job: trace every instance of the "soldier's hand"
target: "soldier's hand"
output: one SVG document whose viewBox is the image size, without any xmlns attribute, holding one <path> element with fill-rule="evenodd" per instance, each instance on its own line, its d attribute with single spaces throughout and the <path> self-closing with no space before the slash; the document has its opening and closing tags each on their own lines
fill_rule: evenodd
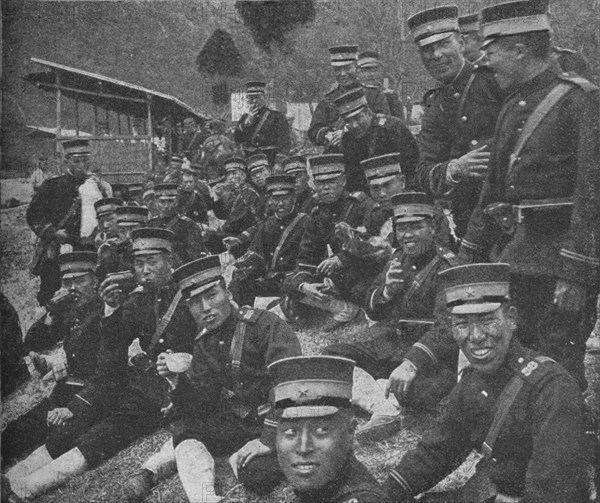
<svg viewBox="0 0 600 503">
<path fill-rule="evenodd" d="M 415 366 L 408 360 L 406 360 L 391 373 L 386 385 L 385 394 L 386 400 L 392 392 L 394 394 L 399 403 L 403 403 L 409 388 L 416 376 L 417 370 Z"/>
<path fill-rule="evenodd" d="M 112 308 L 119 308 L 122 304 L 124 299 L 124 295 L 121 287 L 118 282 L 114 282 L 112 278 L 106 278 L 100 285 L 99 290 L 99 294 L 101 298 L 106 304 Z"/>
<path fill-rule="evenodd" d="M 73 414 L 67 407 L 53 409 L 47 413 L 47 424 L 50 426 L 62 426 L 68 421 L 73 418 Z"/>
<path fill-rule="evenodd" d="M 490 156 L 487 144 L 468 152 L 458 159 L 448 162 L 448 175 L 452 180 L 459 181 L 475 181 L 483 179 L 487 173 Z"/>
<path fill-rule="evenodd" d="M 414 266 L 409 265 L 403 265 L 402 262 L 394 258 L 390 263 L 390 265 L 386 273 L 383 294 L 386 299 L 391 299 L 406 286 L 405 283 L 407 275 L 410 271 L 406 271 L 406 267 L 414 269 Z"/>
<path fill-rule="evenodd" d="M 329 132 L 325 136 L 326 140 L 327 138 L 328 143 L 336 147 L 340 145 L 342 140 L 343 134 L 343 130 L 337 130 Z"/>
<path fill-rule="evenodd" d="M 245 122 L 247 125 L 251 125 L 256 119 L 258 116 L 258 109 L 256 106 L 252 105 L 249 109 L 247 117 L 246 116 Z"/>
<path fill-rule="evenodd" d="M 322 261 L 317 267 L 317 272 L 324 276 L 329 276 L 338 269 L 342 267 L 342 263 L 338 256 L 332 256 Z"/>
<path fill-rule="evenodd" d="M 556 285 L 554 295 L 554 303 L 559 309 L 574 312 L 578 312 L 583 309 L 586 298 L 586 290 L 582 285 L 562 279 L 559 279 Z"/>
<path fill-rule="evenodd" d="M 236 465 L 238 470 L 244 467 L 254 458 L 260 456 L 266 456 L 272 453 L 273 449 L 267 446 L 260 441 L 260 439 L 253 439 L 247 443 L 234 454 Z"/>
<path fill-rule="evenodd" d="M 227 250 L 228 252 L 232 253 L 238 249 L 241 244 L 241 240 L 235 237 L 227 237 L 222 240 L 223 244 Z"/>
<path fill-rule="evenodd" d="M 156 364 L 156 368 L 158 375 L 166 379 L 169 383 L 173 389 L 178 385 L 179 374 L 171 372 L 168 368 L 166 360 L 166 355 L 173 352 L 168 349 L 166 353 L 160 353 L 157 358 Z"/>
<path fill-rule="evenodd" d="M 62 244 L 67 242 L 69 238 L 67 231 L 64 229 L 58 229 L 54 234 L 54 236 L 57 242 Z"/>
<path fill-rule="evenodd" d="M 330 300 L 330 297 L 326 294 L 325 294 L 320 290 L 324 287 L 322 283 L 305 283 L 301 285 L 301 292 L 313 299 L 319 302 L 326 302 Z"/>
<path fill-rule="evenodd" d="M 51 370 L 53 377 L 54 381 L 58 382 L 68 376 L 68 369 L 66 363 L 63 361 L 51 361 Z"/>
</svg>

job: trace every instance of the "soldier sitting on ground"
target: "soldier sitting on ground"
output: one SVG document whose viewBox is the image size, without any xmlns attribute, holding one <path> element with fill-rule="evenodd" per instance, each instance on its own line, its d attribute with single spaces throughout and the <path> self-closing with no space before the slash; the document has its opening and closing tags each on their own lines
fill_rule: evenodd
<svg viewBox="0 0 600 503">
<path fill-rule="evenodd" d="M 507 263 L 466 265 L 448 269 L 440 274 L 444 289 L 453 338 L 470 363 L 450 395 L 440 421 L 432 431 L 427 432 L 416 448 L 408 452 L 391 472 L 384 486 L 391 499 L 400 502 L 413 502 L 413 497 L 432 487 L 458 466 L 474 449 L 479 459 L 474 476 L 461 487 L 439 493 L 426 493 L 419 501 L 437 501 L 461 503 L 514 502 L 574 503 L 588 501 L 588 475 L 583 423 L 583 401 L 576 381 L 556 362 L 521 346 L 514 335 L 517 324 L 517 312 L 509 297 L 510 268 Z"/>
<path fill-rule="evenodd" d="M 282 307 L 291 319 L 296 319 L 311 315 L 306 309 L 307 305 L 326 310 L 334 314 L 332 323 L 325 328 L 331 330 L 340 325 L 351 321 L 359 314 L 359 307 L 351 301 L 353 287 L 360 283 L 360 278 L 368 276 L 369 270 L 364 270 L 357 276 L 356 257 L 348 253 L 343 247 L 343 241 L 338 230 L 342 223 L 352 229 L 362 228 L 366 234 L 372 234 L 372 230 L 365 227 L 371 220 L 371 213 L 376 206 L 366 194 L 359 192 L 350 194 L 345 190 L 346 180 L 342 154 L 328 154 L 310 159 L 310 165 L 315 184 L 319 202 L 312 211 L 300 244 L 296 270 L 286 279 L 285 290 L 287 295 Z M 328 257 L 328 247 L 333 254 Z M 338 285 L 345 289 L 338 291 Z"/>
<path fill-rule="evenodd" d="M 293 176 L 295 180 L 296 201 L 299 211 L 309 214 L 315 202 L 314 195 L 315 195 L 314 191 L 309 185 L 309 177 L 307 169 L 307 161 L 305 157 L 297 155 L 289 157 L 283 160 L 282 165 L 283 174 Z"/>
<path fill-rule="evenodd" d="M 184 167 L 182 170 L 181 180 L 179 187 L 178 212 L 182 215 L 187 217 L 203 227 L 208 225 L 208 211 L 212 209 L 212 199 L 209 187 L 200 181 L 198 172 L 191 167 Z"/>
<path fill-rule="evenodd" d="M 267 191 L 270 197 L 269 201 L 274 210 L 274 214 L 258 225 L 256 232 L 248 250 L 241 258 L 236 261 L 230 289 L 238 305 L 253 305 L 256 296 L 280 296 L 282 292 L 282 285 L 286 275 L 294 269 L 300 242 L 309 216 L 298 212 L 296 203 L 294 177 L 283 175 L 275 175 L 267 178 L 266 183 Z"/>
<path fill-rule="evenodd" d="M 145 463 L 143 472 L 128 483 L 128 501 L 138 501 L 147 495 L 160 478 L 173 473 L 175 466 L 188 499 L 192 502 L 215 502 L 223 500 L 214 492 L 215 470 L 213 456 L 228 455 L 246 444 L 256 452 L 264 452 L 271 441 L 266 439 L 273 436 L 273 420 L 264 422 L 258 407 L 266 403 L 270 386 L 267 369 L 268 364 L 279 359 L 300 354 L 300 345 L 293 330 L 274 314 L 267 311 L 237 307 L 232 304 L 218 256 L 208 256 L 185 265 L 175 271 L 180 293 L 196 323 L 188 334 L 195 339 L 191 368 L 185 373 L 175 371 L 169 362 L 169 355 L 165 353 L 158 356 L 157 371 L 170 384 L 170 395 L 178 418 L 174 424 L 173 435 L 162 448 L 160 452 Z M 244 468 L 236 473 L 244 483 L 255 486 L 255 477 L 244 475 Z"/>
</svg>

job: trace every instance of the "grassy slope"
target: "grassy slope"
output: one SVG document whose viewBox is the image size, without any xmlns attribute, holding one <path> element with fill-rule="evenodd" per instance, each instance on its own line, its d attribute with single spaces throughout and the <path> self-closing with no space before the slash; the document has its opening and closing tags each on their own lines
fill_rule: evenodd
<svg viewBox="0 0 600 503">
<path fill-rule="evenodd" d="M 81 502 L 106 503 L 118 502 L 121 488 L 125 481 L 135 473 L 146 458 L 157 450 L 168 437 L 168 432 L 163 430 L 152 436 L 142 439 L 98 468 L 74 479 L 67 486 L 35 500 L 41 502 L 83 503 Z M 25 207 L 2 211 L 0 243 L 2 274 L 0 285 L 3 293 L 11 300 L 19 313 L 24 331 L 28 328 L 35 318 L 37 281 L 26 271 L 30 247 L 30 234 L 24 222 Z M 388 471 L 433 423 L 432 417 L 424 415 L 408 415 L 405 421 L 403 430 L 385 442 L 356 447 L 357 455 L 380 481 L 384 479 Z M 248 494 L 238 485 L 225 459 L 218 459 L 217 464 L 217 483 L 230 502 L 250 502 L 263 501 L 270 503 L 289 501 L 290 494 L 288 489 L 280 487 L 267 499 Z M 305 354 L 316 354 L 322 346 L 341 340 L 360 339 L 366 333 L 364 325 L 354 326 L 343 332 L 324 335 L 319 334 L 318 325 L 321 320 L 314 320 L 314 325 L 298 332 Z M 9 420 L 17 416 L 51 389 L 34 378 L 3 404 L 3 418 Z M 186 501 L 178 476 L 171 479 L 157 487 L 149 501 L 153 503 L 166 502 L 178 503 Z M 588 356 L 587 366 L 591 383 L 588 399 L 597 405 L 600 394 L 600 382 L 598 378 L 599 357 L 592 358 Z M 460 481 L 460 472 L 453 478 Z"/>
</svg>

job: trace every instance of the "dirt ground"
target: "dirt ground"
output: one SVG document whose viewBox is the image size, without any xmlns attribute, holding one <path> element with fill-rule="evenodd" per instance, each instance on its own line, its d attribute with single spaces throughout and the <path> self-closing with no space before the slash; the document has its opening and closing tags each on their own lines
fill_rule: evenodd
<svg viewBox="0 0 600 503">
<path fill-rule="evenodd" d="M 153 435 L 142 439 L 101 466 L 74 479 L 64 487 L 37 499 L 38 502 L 80 503 L 85 502 L 110 503 L 120 501 L 121 486 L 139 470 L 141 463 L 159 448 L 168 437 L 168 432 L 163 430 Z M 32 277 L 26 268 L 31 248 L 31 234 L 24 221 L 25 206 L 1 211 L 0 248 L 1 279 L 0 288 L 13 304 L 19 313 L 23 330 L 27 330 L 40 313 L 34 298 L 37 288 L 37 278 Z M 401 430 L 387 441 L 355 447 L 357 456 L 379 480 L 384 480 L 388 471 L 434 422 L 433 416 L 407 413 Z M 225 501 L 242 503 L 262 501 L 271 503 L 291 501 L 291 494 L 288 488 L 280 487 L 268 498 L 259 498 L 255 495 L 249 494 L 237 483 L 225 459 L 217 459 L 217 485 L 226 497 Z M 34 377 L 2 404 L 3 421 L 13 420 L 51 391 L 51 386 Z M 305 354 L 315 354 L 325 345 L 342 340 L 359 339 L 365 336 L 365 325 L 358 325 L 342 332 L 323 336 L 318 330 L 318 320 L 313 326 L 298 332 Z M 168 502 L 177 503 L 186 501 L 179 479 L 175 476 L 157 487 L 148 501 L 152 503 Z M 600 357 L 588 355 L 586 362 L 590 387 L 587 393 L 587 400 L 597 408 L 600 394 L 600 381 L 598 377 Z M 460 471 L 453 475 L 448 484 L 456 484 L 462 475 Z M 7 188 L 2 180 L 2 189 Z"/>
</svg>

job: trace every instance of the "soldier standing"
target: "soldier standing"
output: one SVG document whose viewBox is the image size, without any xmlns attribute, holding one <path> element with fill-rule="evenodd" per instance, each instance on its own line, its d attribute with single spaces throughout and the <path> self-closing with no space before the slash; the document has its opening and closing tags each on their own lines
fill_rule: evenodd
<svg viewBox="0 0 600 503">
<path fill-rule="evenodd" d="M 408 188 L 414 187 L 414 174 L 419 154 L 417 143 L 408 129 L 400 119 L 388 115 L 374 114 L 368 106 L 366 98 L 362 89 L 355 87 L 335 99 L 335 103 L 345 128 L 341 141 L 340 150 L 343 155 L 346 166 L 347 186 L 348 191 L 367 190 L 366 179 L 359 163 L 365 159 L 389 153 L 399 153 Z"/>
<path fill-rule="evenodd" d="M 488 167 L 489 153 L 495 125 L 502 103 L 503 96 L 492 76 L 484 67 L 475 68 L 463 55 L 464 43 L 458 30 L 458 8 L 454 6 L 443 6 L 426 10 L 413 15 L 407 21 L 425 68 L 432 77 L 440 82 L 440 87 L 431 90 L 424 95 L 425 111 L 419 136 L 420 157 L 416 172 L 418 186 L 438 199 L 448 199 L 456 228 L 454 232 L 459 239 L 464 236 L 469 218 L 477 203 Z"/>
<path fill-rule="evenodd" d="M 583 430 L 583 401 L 575 380 L 556 362 L 521 346 L 514 335 L 518 313 L 509 298 L 510 266 L 500 264 L 476 264 L 449 268 L 439 275 L 443 283 L 445 302 L 450 314 L 451 331 L 456 345 L 463 351 L 471 365 L 463 371 L 461 380 L 449 396 L 440 421 L 424 436 L 415 449 L 408 452 L 391 472 L 384 486 L 390 498 L 399 502 L 412 502 L 414 496 L 432 487 L 449 473 L 474 450 L 478 461 L 474 476 L 457 490 L 425 494 L 419 501 L 449 501 L 460 503 L 507 502 L 511 501 L 564 503 L 587 502 L 587 464 Z"/>
<path fill-rule="evenodd" d="M 200 226 L 189 218 L 180 214 L 177 210 L 179 192 L 177 184 L 171 183 L 156 184 L 154 188 L 156 200 L 156 204 L 159 214 L 158 216 L 153 218 L 148 221 L 148 226 L 166 229 L 174 233 L 174 252 L 176 256 L 176 264 L 182 264 L 199 257 L 206 251 Z"/>
<path fill-rule="evenodd" d="M 235 301 L 240 305 L 253 305 L 256 296 L 281 296 L 282 287 L 286 274 L 294 269 L 301 239 L 309 216 L 303 213 L 299 213 L 295 195 L 295 181 L 293 177 L 285 175 L 273 175 L 266 179 L 267 189 L 274 214 L 259 224 L 248 250 L 235 264 L 236 268 L 230 286 Z"/>
<path fill-rule="evenodd" d="M 246 82 L 246 96 L 249 106 L 249 111 L 241 116 L 234 131 L 234 138 L 237 143 L 241 144 L 245 151 L 252 153 L 265 148 L 273 148 L 273 154 L 277 152 L 288 154 L 290 147 L 289 125 L 283 114 L 266 106 L 265 90 L 266 84 L 260 81 Z"/>
<path fill-rule="evenodd" d="M 331 88 L 325 95 L 323 100 L 318 104 L 313 114 L 308 132 L 308 136 L 313 144 L 326 147 L 332 151 L 337 151 L 341 143 L 343 123 L 340 119 L 338 111 L 334 102 L 336 98 L 348 91 L 350 87 L 359 85 L 357 74 L 357 45 L 348 45 L 346 46 L 336 46 L 329 48 L 331 65 L 337 82 Z M 366 89 L 365 93 L 367 97 L 369 106 L 374 113 L 390 114 L 389 106 L 386 98 L 379 89 Z"/>
<path fill-rule="evenodd" d="M 490 159 L 490 172 L 461 248 L 461 254 L 472 259 L 479 254 L 486 256 L 494 248 L 492 259 L 510 263 L 512 297 L 521 317 L 518 335 L 520 341 L 555 359 L 575 376 L 582 388 L 586 387 L 584 368 L 585 343 L 592 329 L 599 274 L 600 172 L 597 167 L 600 144 L 599 90 L 582 77 L 558 73 L 551 60 L 550 24 L 545 4 L 522 1 L 503 4 L 481 10 L 481 21 L 487 64 L 501 87 L 509 93 L 496 127 L 496 135 Z"/>
</svg>

